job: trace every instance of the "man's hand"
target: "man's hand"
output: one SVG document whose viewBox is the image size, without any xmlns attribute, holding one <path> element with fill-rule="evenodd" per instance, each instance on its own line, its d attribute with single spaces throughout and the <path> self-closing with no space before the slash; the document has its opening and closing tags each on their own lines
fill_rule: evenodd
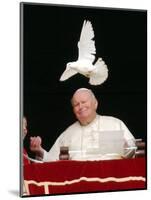
<svg viewBox="0 0 151 200">
<path fill-rule="evenodd" d="M 42 140 L 41 137 L 37 136 L 38 137 L 30 137 L 30 150 L 36 153 L 36 157 L 38 160 L 42 160 L 44 152 L 44 151 L 41 145 L 42 144 Z"/>
</svg>

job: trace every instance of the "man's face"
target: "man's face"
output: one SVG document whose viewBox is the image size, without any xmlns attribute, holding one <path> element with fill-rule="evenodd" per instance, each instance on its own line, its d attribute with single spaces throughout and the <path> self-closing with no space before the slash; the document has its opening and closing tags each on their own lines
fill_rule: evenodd
<svg viewBox="0 0 151 200">
<path fill-rule="evenodd" d="M 76 93 L 75 93 L 72 100 L 72 104 L 74 113 L 75 114 L 77 119 L 79 120 L 82 125 L 85 125 L 89 123 L 95 118 L 96 114 L 97 103 L 96 101 L 88 91 L 80 91 Z"/>
<path fill-rule="evenodd" d="M 27 121 L 25 117 L 23 119 L 23 136 L 24 138 L 27 134 Z"/>
</svg>

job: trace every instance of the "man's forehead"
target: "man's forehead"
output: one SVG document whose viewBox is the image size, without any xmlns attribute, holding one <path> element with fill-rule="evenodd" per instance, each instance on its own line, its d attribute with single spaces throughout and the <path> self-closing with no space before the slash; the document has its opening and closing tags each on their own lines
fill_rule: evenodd
<svg viewBox="0 0 151 200">
<path fill-rule="evenodd" d="M 83 99 L 91 97 L 91 96 L 90 92 L 85 90 L 86 91 L 82 90 L 84 91 L 80 90 L 82 91 L 77 91 L 73 96 L 73 101 L 80 99 L 78 98 L 83 98 Z"/>
<path fill-rule="evenodd" d="M 87 96 L 91 94 L 89 90 L 79 90 L 75 92 L 73 96 L 73 97 L 76 96 Z"/>
</svg>

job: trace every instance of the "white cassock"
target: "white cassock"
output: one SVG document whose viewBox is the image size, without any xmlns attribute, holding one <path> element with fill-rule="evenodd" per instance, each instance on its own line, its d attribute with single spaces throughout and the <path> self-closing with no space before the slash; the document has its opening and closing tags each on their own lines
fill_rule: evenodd
<svg viewBox="0 0 151 200">
<path fill-rule="evenodd" d="M 98 149 L 99 147 L 99 132 L 102 131 L 123 131 L 124 135 L 124 141 L 129 150 L 125 150 L 123 155 L 122 156 L 126 157 L 130 156 L 132 152 L 131 148 L 135 147 L 135 139 L 124 123 L 120 120 L 114 117 L 108 116 L 106 116 L 96 115 L 96 118 L 89 124 L 85 126 L 82 126 L 78 121 L 73 124 L 66 129 L 58 138 L 52 147 L 49 152 L 45 151 L 44 152 L 43 162 L 52 161 L 60 160 L 59 159 L 60 147 L 63 146 L 67 146 L 69 147 L 70 157 L 71 160 L 99 160 L 98 154 L 94 155 L 93 154 L 93 158 L 88 156 L 87 151 L 88 153 L 88 149 Z"/>
</svg>

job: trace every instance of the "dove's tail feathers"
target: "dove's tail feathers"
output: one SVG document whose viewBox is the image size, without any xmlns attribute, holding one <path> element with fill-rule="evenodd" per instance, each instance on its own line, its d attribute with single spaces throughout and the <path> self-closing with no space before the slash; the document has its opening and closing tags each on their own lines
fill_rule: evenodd
<svg viewBox="0 0 151 200">
<path fill-rule="evenodd" d="M 90 76 L 89 83 L 92 85 L 100 85 L 105 82 L 108 77 L 108 70 L 107 66 L 104 61 L 100 58 L 99 58 L 95 64 L 96 68 L 91 74 Z"/>
<path fill-rule="evenodd" d="M 60 78 L 60 81 L 64 81 L 71 77 L 72 76 L 78 73 L 77 72 L 77 71 L 73 69 L 69 68 L 71 69 L 66 69 L 63 73 Z"/>
</svg>

